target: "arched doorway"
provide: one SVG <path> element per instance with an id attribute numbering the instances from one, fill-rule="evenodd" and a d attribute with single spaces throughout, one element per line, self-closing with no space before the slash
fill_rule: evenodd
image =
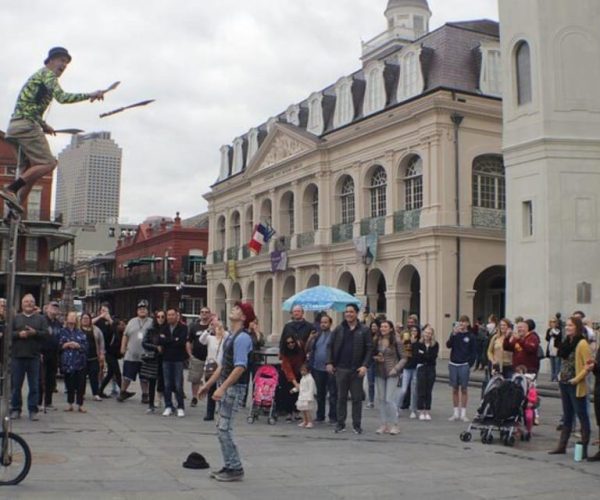
<path id="1" fill-rule="evenodd" d="M 241 287 L 239 283 L 234 283 L 232 287 L 231 296 L 232 299 L 236 301 L 241 301 L 243 297 L 242 291 Z"/>
<path id="2" fill-rule="evenodd" d="M 320 276 L 317 274 L 312 274 L 308 280 L 306 288 L 311 288 L 319 285 L 320 283 Z"/>
<path id="3" fill-rule="evenodd" d="M 473 288 L 475 292 L 473 305 L 474 317 L 477 318 L 481 317 L 485 323 L 488 316 L 493 314 L 500 318 L 504 317 L 505 313 L 506 266 L 493 266 L 482 271 L 476 279 Z"/>
<path id="4" fill-rule="evenodd" d="M 398 293 L 399 311 L 402 323 L 406 324 L 409 315 L 416 314 L 422 323 L 424 318 L 421 318 L 421 281 L 420 276 L 416 268 L 411 265 L 407 265 L 400 271 L 396 288 Z"/>
<path id="5" fill-rule="evenodd" d="M 255 289 L 255 282 L 251 281 L 248 286 L 246 297 L 246 300 L 251 303 L 254 304 Z"/>
<path id="6" fill-rule="evenodd" d="M 386 313 L 387 308 L 386 297 L 387 284 L 384 276 L 380 269 L 372 269 L 368 274 L 367 288 L 368 304 L 370 312 L 375 313 Z"/>
<path id="7" fill-rule="evenodd" d="M 265 284 L 264 291 L 264 317 L 259 319 L 263 325 L 263 332 L 267 337 L 272 334 L 273 314 L 272 304 L 273 302 L 273 279 L 268 279 Z"/>
<path id="8" fill-rule="evenodd" d="M 352 295 L 356 295 L 356 284 L 353 275 L 349 272 L 344 272 L 340 277 L 338 281 L 338 288 L 347 292 Z"/>
<path id="9" fill-rule="evenodd" d="M 296 293 L 296 283 L 295 276 L 288 276 L 285 281 L 283 286 L 282 295 L 282 302 L 286 300 L 292 296 Z"/>
<path id="10" fill-rule="evenodd" d="M 223 284 L 219 284 L 217 287 L 215 297 L 215 303 L 216 313 L 221 320 L 225 322 L 227 321 L 226 312 L 226 301 L 227 297 L 225 288 Z"/>

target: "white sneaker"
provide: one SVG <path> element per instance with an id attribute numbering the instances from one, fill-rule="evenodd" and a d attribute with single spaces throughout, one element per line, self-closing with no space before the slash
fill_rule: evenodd
<path id="1" fill-rule="evenodd" d="M 455 414 L 454 414 L 447 420 L 452 421 L 458 421 L 460 419 L 459 415 Z"/>
<path id="2" fill-rule="evenodd" d="M 390 429 L 389 432 L 391 435 L 396 435 L 400 433 L 399 429 L 397 425 L 393 425 Z"/>
<path id="3" fill-rule="evenodd" d="M 470 421 L 468 417 L 466 415 L 462 415 L 460 418 L 461 421 L 464 422 L 468 422 Z"/>
<path id="4" fill-rule="evenodd" d="M 425 416 L 425 420 L 430 421 L 432 420 L 432 418 L 430 414 L 426 414 Z"/>
<path id="5" fill-rule="evenodd" d="M 413 410 L 410 414 L 409 418 L 412 419 L 416 419 L 417 417 L 416 413 Z"/>
<path id="6" fill-rule="evenodd" d="M 183 409 L 179 408 L 178 410 L 177 408 L 177 417 L 181 418 L 184 417 L 185 417 L 185 413 Z"/>
<path id="7" fill-rule="evenodd" d="M 93 397 L 94 401 L 102 401 L 102 398 L 98 395 L 96 395 Z"/>
<path id="8" fill-rule="evenodd" d="M 172 408 L 168 407 L 167 407 L 162 414 L 162 416 L 167 417 L 171 416 L 173 413 L 173 412 Z"/>
<path id="9" fill-rule="evenodd" d="M 422 421 L 426 420 L 426 418 L 425 414 L 420 414 L 419 416 L 419 420 Z"/>

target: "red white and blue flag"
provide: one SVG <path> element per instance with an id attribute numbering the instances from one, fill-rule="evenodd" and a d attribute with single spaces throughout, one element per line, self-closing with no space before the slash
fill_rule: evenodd
<path id="1" fill-rule="evenodd" d="M 253 236 L 248 245 L 251 252 L 255 255 L 259 254 L 261 250 L 263 245 L 269 242 L 272 237 L 275 233 L 274 229 L 262 223 L 258 223 L 254 228 Z"/>

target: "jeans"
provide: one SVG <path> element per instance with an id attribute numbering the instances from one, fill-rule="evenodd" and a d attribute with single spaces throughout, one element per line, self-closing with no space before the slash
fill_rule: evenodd
<path id="1" fill-rule="evenodd" d="M 208 419 L 214 419 L 216 407 L 216 402 L 211 398 L 216 390 L 216 384 L 209 389 L 207 396 L 206 413 L 205 417 Z M 243 397 L 246 397 L 247 392 L 245 392 Z M 240 401 L 240 405 L 241 403 L 244 401 Z"/>
<path id="2" fill-rule="evenodd" d="M 319 422 L 325 420 L 327 394 L 329 394 L 329 412 L 328 417 L 330 421 L 337 421 L 337 390 L 335 378 L 334 376 L 325 371 L 313 369 L 312 371 L 312 375 L 315 381 L 317 392 L 317 409 L 316 418 Z"/>
<path id="3" fill-rule="evenodd" d="M 22 386 L 26 375 L 29 388 L 27 403 L 29 413 L 38 413 L 39 387 L 39 378 L 40 360 L 38 356 L 34 358 L 13 358 L 12 363 L 12 387 L 11 410 L 21 412 L 22 408 Z"/>
<path id="4" fill-rule="evenodd" d="M 183 362 L 177 362 L 163 361 L 163 371 L 165 387 L 164 396 L 166 408 L 173 408 L 172 393 L 175 392 L 177 403 L 177 409 L 184 409 L 183 384 Z"/>
<path id="5" fill-rule="evenodd" d="M 558 377 L 560 372 L 561 366 L 561 358 L 558 356 L 551 356 L 553 357 L 549 357 L 551 370 L 551 381 L 558 381 Z"/>
<path id="6" fill-rule="evenodd" d="M 347 410 L 348 392 L 350 391 L 352 402 L 352 419 L 353 427 L 360 428 L 362 415 L 362 402 L 364 398 L 363 383 L 363 378 L 359 376 L 356 370 L 350 369 L 342 369 L 338 368 L 335 373 L 335 377 L 338 397 L 337 404 L 337 419 L 338 425 L 345 425 L 347 414 Z"/>
<path id="7" fill-rule="evenodd" d="M 43 361 L 40 365 L 40 377 L 39 388 L 40 386 L 38 404 L 48 407 L 52 405 L 53 392 L 56 388 L 56 384 L 58 364 L 58 356 L 56 352 L 43 353 Z"/>
<path id="8" fill-rule="evenodd" d="M 433 389 L 436 377 L 436 367 L 431 365 L 424 365 L 417 368 L 417 372 L 416 376 L 417 382 L 417 406 L 418 410 L 423 410 L 427 411 L 431 410 Z"/>
<path id="9" fill-rule="evenodd" d="M 417 393 L 417 387 L 416 369 L 407 369 L 405 368 L 402 373 L 401 382 L 401 388 L 398 393 L 397 400 L 397 407 L 401 408 L 403 401 L 409 386 L 410 386 L 411 395 L 410 402 L 410 409 L 412 412 L 416 411 Z"/>
<path id="10" fill-rule="evenodd" d="M 375 364 L 373 361 L 368 367 L 367 372 L 368 394 L 368 399 L 369 403 L 373 404 L 375 399 L 375 375 L 376 371 L 375 368 Z"/>
<path id="11" fill-rule="evenodd" d="M 234 417 L 246 392 L 246 384 L 236 384 L 227 389 L 221 401 L 219 411 L 218 436 L 225 468 L 236 470 L 242 469 L 242 465 L 237 446 L 233 440 L 233 423 Z"/>
<path id="12" fill-rule="evenodd" d="M 588 399 L 586 396 L 582 397 L 576 397 L 576 386 L 568 383 L 561 383 L 559 384 L 563 411 L 563 424 L 565 428 L 572 430 L 576 415 L 580 422 L 582 431 L 582 436 L 589 436 L 590 432 L 590 420 L 588 412 Z"/>
<path id="13" fill-rule="evenodd" d="M 113 378 L 120 388 L 122 383 L 121 376 L 121 372 L 119 364 L 117 357 L 112 354 L 107 352 L 105 358 L 107 369 L 106 375 L 102 381 L 100 388 L 100 392 L 103 393 L 106 387 Z"/>
<path id="14" fill-rule="evenodd" d="M 99 375 L 100 367 L 98 359 L 92 359 L 87 361 L 87 368 L 86 373 L 89 378 L 90 386 L 93 396 L 97 396 L 99 393 Z"/>
<path id="15" fill-rule="evenodd" d="M 397 395 L 398 389 L 397 385 L 398 379 L 395 377 L 386 378 L 376 377 L 375 380 L 377 391 L 381 423 L 384 425 L 389 424 L 396 425 L 398 421 L 397 406 Z"/>
<path id="16" fill-rule="evenodd" d="M 64 374 L 64 378 L 67 391 L 67 401 L 70 406 L 76 401 L 79 406 L 83 406 L 86 377 L 86 370 L 82 369 L 74 372 Z"/>

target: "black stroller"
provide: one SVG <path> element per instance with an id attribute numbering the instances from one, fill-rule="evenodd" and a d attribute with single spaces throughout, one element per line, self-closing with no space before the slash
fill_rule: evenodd
<path id="1" fill-rule="evenodd" d="M 473 431 L 479 431 L 482 444 L 490 444 L 494 443 L 494 433 L 498 433 L 500 440 L 507 446 L 514 446 L 517 434 L 519 433 L 524 420 L 524 411 L 526 403 L 527 381 L 523 375 L 516 375 L 510 380 L 506 380 L 498 373 L 491 378 L 485 389 L 482 402 L 476 416 L 465 431 L 460 434 L 461 441 L 466 442 L 472 441 Z"/>

